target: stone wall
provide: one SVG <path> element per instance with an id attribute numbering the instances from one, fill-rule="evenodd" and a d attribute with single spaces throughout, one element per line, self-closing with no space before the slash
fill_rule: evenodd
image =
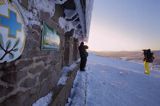
<path id="1" fill-rule="evenodd" d="M 52 99 L 52 101 L 49 106 L 65 106 L 65 105 L 68 101 L 68 97 L 70 96 L 70 92 L 73 84 L 73 82 L 77 73 L 78 68 L 79 70 L 79 66 L 78 64 L 75 68 L 74 66 L 74 69 L 68 73 L 68 78 L 66 82 L 66 85 L 59 85 L 57 89 L 56 88 L 56 93 L 54 95 Z"/>
<path id="2" fill-rule="evenodd" d="M 0 106 L 29 106 L 39 98 L 46 95 L 49 91 L 56 89 L 58 80 L 59 80 L 61 72 L 61 70 L 63 66 L 72 64 L 75 60 L 77 60 L 78 51 L 77 50 L 78 44 L 78 40 L 75 40 L 72 36 L 65 36 L 65 35 L 64 31 L 60 28 L 58 27 L 57 22 L 57 17 L 63 15 L 63 8 L 57 5 L 55 7 L 59 9 L 58 10 L 56 9 L 55 16 L 51 18 L 48 17 L 48 13 L 44 12 L 41 12 L 40 21 L 45 21 L 48 25 L 56 30 L 60 36 L 60 50 L 58 51 L 45 51 L 40 49 L 41 36 L 41 32 L 42 32 L 41 26 L 38 25 L 26 26 L 27 30 L 26 35 L 26 42 L 24 50 L 20 58 L 13 62 L 0 64 Z M 28 4 L 29 3 L 25 3 L 26 1 L 27 0 L 22 0 L 22 2 L 21 6 L 26 8 Z M 72 53 L 77 53 L 77 54 L 72 55 L 74 54 Z"/>

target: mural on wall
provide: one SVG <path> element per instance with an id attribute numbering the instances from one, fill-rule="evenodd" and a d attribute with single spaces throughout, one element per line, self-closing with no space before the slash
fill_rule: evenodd
<path id="1" fill-rule="evenodd" d="M 7 0 L 2 4 L 0 6 L 0 63 L 6 62 L 10 62 L 17 59 L 22 53 L 24 48 L 25 42 L 25 35 L 23 19 L 22 19 L 21 15 L 16 7 L 16 5 L 12 3 L 12 4 L 7 2 Z"/>
<path id="2" fill-rule="evenodd" d="M 58 50 L 60 45 L 60 37 L 59 36 L 55 30 L 51 28 L 47 25 L 44 23 L 43 26 L 42 36 L 41 43 L 41 49 L 44 50 Z"/>

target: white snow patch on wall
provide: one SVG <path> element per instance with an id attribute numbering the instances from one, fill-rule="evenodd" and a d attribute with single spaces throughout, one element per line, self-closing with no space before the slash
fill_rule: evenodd
<path id="1" fill-rule="evenodd" d="M 42 11 L 50 13 L 50 16 L 53 16 L 55 11 L 55 1 L 53 0 L 29 0 L 30 2 L 29 1 L 29 6 L 37 9 L 39 13 L 41 11 Z"/>
<path id="2" fill-rule="evenodd" d="M 53 93 L 51 92 L 49 93 L 45 96 L 41 98 L 31 105 L 34 106 L 48 106 L 52 99 Z"/>
<path id="3" fill-rule="evenodd" d="M 59 20 L 59 26 L 66 32 L 71 31 L 74 27 L 71 21 L 67 21 L 64 17 L 60 17 Z"/>
<path id="4" fill-rule="evenodd" d="M 77 14 L 77 11 L 69 9 L 65 9 L 64 11 L 65 15 L 65 18 L 68 19 L 73 19 L 71 18 Z"/>
<path id="5" fill-rule="evenodd" d="M 76 66 L 77 68 L 77 64 L 75 63 L 72 64 L 72 65 L 68 67 L 69 66 L 65 66 L 62 70 L 62 73 L 60 78 L 57 84 L 58 85 L 65 85 L 68 78 L 68 76 L 67 76 L 69 72 L 73 71 Z"/>
<path id="6" fill-rule="evenodd" d="M 56 4 L 63 4 L 68 0 L 55 0 L 56 2 Z"/>
<path id="7" fill-rule="evenodd" d="M 50 17 L 54 16 L 55 10 L 55 1 L 53 0 L 29 0 L 28 3 L 28 7 L 27 9 L 23 7 L 20 5 L 21 1 L 17 0 L 13 0 L 13 3 L 15 3 L 23 17 L 25 24 L 30 26 L 35 25 L 39 25 L 40 27 L 41 23 L 41 22 L 39 18 L 40 14 L 41 11 L 46 12 L 50 14 Z"/>
<path id="8" fill-rule="evenodd" d="M 79 4 L 81 4 L 80 0 L 74 0 L 76 6 L 76 10 L 79 15 L 80 22 L 82 27 L 82 35 L 79 36 L 84 36 L 85 37 L 86 36 L 85 27 L 86 29 L 85 24 L 85 16 L 84 18 L 85 15 L 83 11 L 82 10 L 82 6 Z"/>
<path id="9" fill-rule="evenodd" d="M 84 39 L 84 36 L 82 36 L 82 30 L 78 29 L 76 29 L 75 31 L 74 29 L 74 34 L 72 35 L 76 38 L 77 38 L 81 41 L 85 40 Z"/>
<path id="10" fill-rule="evenodd" d="M 65 66 L 62 70 L 62 74 L 59 80 L 57 85 L 65 85 L 68 78 L 67 74 L 71 71 L 69 67 Z"/>

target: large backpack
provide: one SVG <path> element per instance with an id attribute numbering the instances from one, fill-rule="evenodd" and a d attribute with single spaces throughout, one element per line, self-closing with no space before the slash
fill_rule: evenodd
<path id="1" fill-rule="evenodd" d="M 152 63 L 154 59 L 153 52 L 152 53 L 150 49 L 145 49 L 147 50 L 143 50 L 144 57 L 144 61 L 151 63 Z"/>

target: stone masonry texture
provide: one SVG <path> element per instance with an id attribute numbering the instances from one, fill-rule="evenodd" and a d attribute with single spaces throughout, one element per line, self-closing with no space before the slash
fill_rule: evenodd
<path id="1" fill-rule="evenodd" d="M 64 32 L 61 28 L 57 26 L 58 21 L 58 17 L 62 16 L 64 15 L 63 11 L 63 7 L 59 6 L 61 5 L 56 5 L 56 8 L 58 8 L 60 12 L 55 12 L 56 15 L 48 20 L 48 14 L 50 13 L 43 12 L 39 13 L 42 15 L 40 17 L 41 23 L 44 21 L 51 27 L 55 29 L 58 33 L 60 37 L 60 49 L 57 51 L 42 50 L 40 49 L 41 45 L 41 40 L 42 30 L 41 26 L 37 25 L 30 26 L 26 26 L 26 41 L 23 53 L 22 54 L 18 59 L 12 62 L 8 63 L 4 63 L 0 64 L 0 106 L 30 106 L 37 100 L 42 97 L 46 95 L 51 91 L 55 92 L 54 91 L 54 89 L 57 89 L 57 83 L 60 77 L 62 69 L 65 65 L 70 65 L 76 61 L 78 56 L 78 51 L 76 51 L 78 46 L 78 40 L 76 40 L 70 36 L 65 36 Z M 26 9 L 28 8 L 28 2 L 31 0 L 21 0 L 21 6 Z M 73 53 L 77 53 L 74 58 Z"/>

